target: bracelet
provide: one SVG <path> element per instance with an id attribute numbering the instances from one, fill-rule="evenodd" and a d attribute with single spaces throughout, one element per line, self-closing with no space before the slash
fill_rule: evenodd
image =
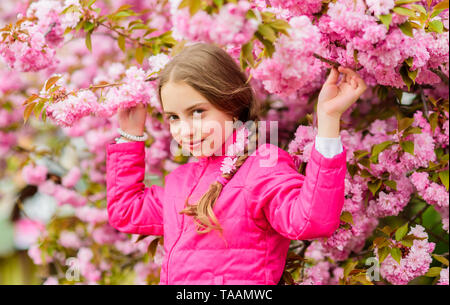
<path id="1" fill-rule="evenodd" d="M 119 127 L 120 128 L 117 128 L 118 133 L 125 138 L 135 141 L 146 141 L 148 138 L 148 136 L 146 132 L 145 131 L 143 136 L 137 136 L 129 134 L 124 131 Z"/>
<path id="2" fill-rule="evenodd" d="M 121 143 L 125 143 L 134 142 L 134 141 L 127 139 L 121 136 L 117 137 L 115 139 L 116 144 Z"/>

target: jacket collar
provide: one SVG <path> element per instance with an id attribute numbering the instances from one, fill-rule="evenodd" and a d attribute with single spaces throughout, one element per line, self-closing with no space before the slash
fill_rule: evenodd
<path id="1" fill-rule="evenodd" d="M 208 162 L 221 160 L 225 158 L 226 156 L 226 152 L 229 146 L 235 143 L 237 139 L 237 134 L 241 129 L 245 127 L 245 125 L 242 125 L 242 126 L 236 129 L 234 129 L 233 133 L 225 140 L 220 148 L 210 156 L 202 157 L 196 157 L 199 163 L 206 163 Z M 222 152 L 218 155 L 217 155 L 219 151 Z"/>

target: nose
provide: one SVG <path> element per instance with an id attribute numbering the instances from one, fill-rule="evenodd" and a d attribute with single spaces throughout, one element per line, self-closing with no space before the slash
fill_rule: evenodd
<path id="1" fill-rule="evenodd" d="M 188 142 L 188 143 L 195 140 L 196 136 L 195 135 L 195 129 L 191 121 L 187 120 L 189 121 L 183 121 L 181 125 L 180 123 L 180 137 L 183 142 Z"/>

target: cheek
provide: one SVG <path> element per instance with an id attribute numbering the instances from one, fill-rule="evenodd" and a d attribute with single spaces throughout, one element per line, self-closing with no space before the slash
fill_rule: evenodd
<path id="1" fill-rule="evenodd" d="M 180 142 L 180 128 L 174 124 L 170 124 L 169 129 L 170 132 L 173 138 L 178 142 Z"/>

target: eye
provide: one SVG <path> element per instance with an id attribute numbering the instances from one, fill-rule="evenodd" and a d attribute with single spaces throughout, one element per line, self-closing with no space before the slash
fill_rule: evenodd
<path id="1" fill-rule="evenodd" d="M 169 115 L 168 117 L 167 115 L 167 120 L 171 121 L 171 118 L 175 116 L 173 115 Z"/>
<path id="2" fill-rule="evenodd" d="M 193 113 L 197 111 L 201 112 L 200 113 L 200 114 L 205 111 L 202 109 L 195 109 L 193 112 Z"/>
<path id="3" fill-rule="evenodd" d="M 200 116 L 198 115 L 202 113 L 206 110 L 202 109 L 196 109 L 191 112 L 195 115 L 193 116 Z M 175 120 L 175 118 L 172 120 L 172 117 L 178 117 L 175 115 L 168 115 L 167 118 L 168 121 L 172 121 Z M 199 114 L 195 114 L 195 112 L 199 112 Z"/>

